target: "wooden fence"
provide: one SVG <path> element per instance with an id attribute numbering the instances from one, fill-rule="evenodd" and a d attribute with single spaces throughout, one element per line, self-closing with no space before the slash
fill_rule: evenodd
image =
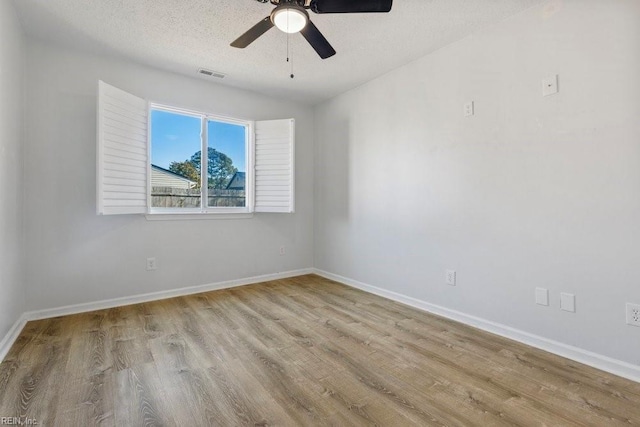
<path id="1" fill-rule="evenodd" d="M 171 208 L 195 208 L 200 207 L 201 194 L 200 189 L 185 189 L 170 187 L 152 187 L 151 197 L 152 201 L 152 207 Z M 209 189 L 209 207 L 245 207 L 245 190 Z"/>

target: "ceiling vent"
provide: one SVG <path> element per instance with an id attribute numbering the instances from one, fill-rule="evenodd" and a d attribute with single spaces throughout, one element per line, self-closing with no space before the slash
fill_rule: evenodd
<path id="1" fill-rule="evenodd" d="M 198 72 L 200 74 L 210 77 L 218 78 L 221 79 L 225 77 L 225 74 L 210 70 L 206 69 L 199 69 Z"/>

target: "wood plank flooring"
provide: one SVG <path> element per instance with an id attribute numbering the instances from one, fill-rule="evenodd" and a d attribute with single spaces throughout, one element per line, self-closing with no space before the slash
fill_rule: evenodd
<path id="1" fill-rule="evenodd" d="M 205 426 L 270 425 L 293 426 L 322 425 L 349 426 L 369 425 L 482 426 L 640 426 L 640 384 L 556 356 L 312 275 L 232 289 L 28 323 L 0 367 L 0 417 L 29 417 L 46 426 Z"/>

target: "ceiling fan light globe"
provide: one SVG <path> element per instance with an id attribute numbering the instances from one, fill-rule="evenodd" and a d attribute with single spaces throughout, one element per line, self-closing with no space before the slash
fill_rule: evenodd
<path id="1" fill-rule="evenodd" d="M 305 13 L 295 8 L 282 8 L 277 10 L 273 14 L 273 22 L 277 28 L 286 33 L 296 33 L 302 30 L 306 26 L 308 19 Z"/>

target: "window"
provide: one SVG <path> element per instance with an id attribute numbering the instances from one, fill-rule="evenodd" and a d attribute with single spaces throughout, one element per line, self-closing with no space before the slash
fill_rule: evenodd
<path id="1" fill-rule="evenodd" d="M 205 214 L 267 212 L 291 213 L 294 209 L 294 119 L 263 121 L 253 121 L 230 119 L 206 113 L 189 111 L 154 104 L 99 81 L 98 111 L 97 200 L 99 214 Z"/>
<path id="2" fill-rule="evenodd" d="M 195 162 L 196 155 L 200 155 L 202 149 L 201 132 L 201 118 L 191 115 L 183 114 L 152 108 L 150 115 L 151 119 L 151 208 L 165 208 L 201 209 L 202 201 L 200 164 Z"/>
<path id="3" fill-rule="evenodd" d="M 152 104 L 150 113 L 151 121 L 150 133 L 151 147 L 151 211 L 169 213 L 176 210 L 192 212 L 202 212 L 219 211 L 248 212 L 247 198 L 251 196 L 245 184 L 250 150 L 250 122 L 233 121 L 208 115 L 183 112 Z M 203 171 L 202 163 L 208 165 Z"/>

